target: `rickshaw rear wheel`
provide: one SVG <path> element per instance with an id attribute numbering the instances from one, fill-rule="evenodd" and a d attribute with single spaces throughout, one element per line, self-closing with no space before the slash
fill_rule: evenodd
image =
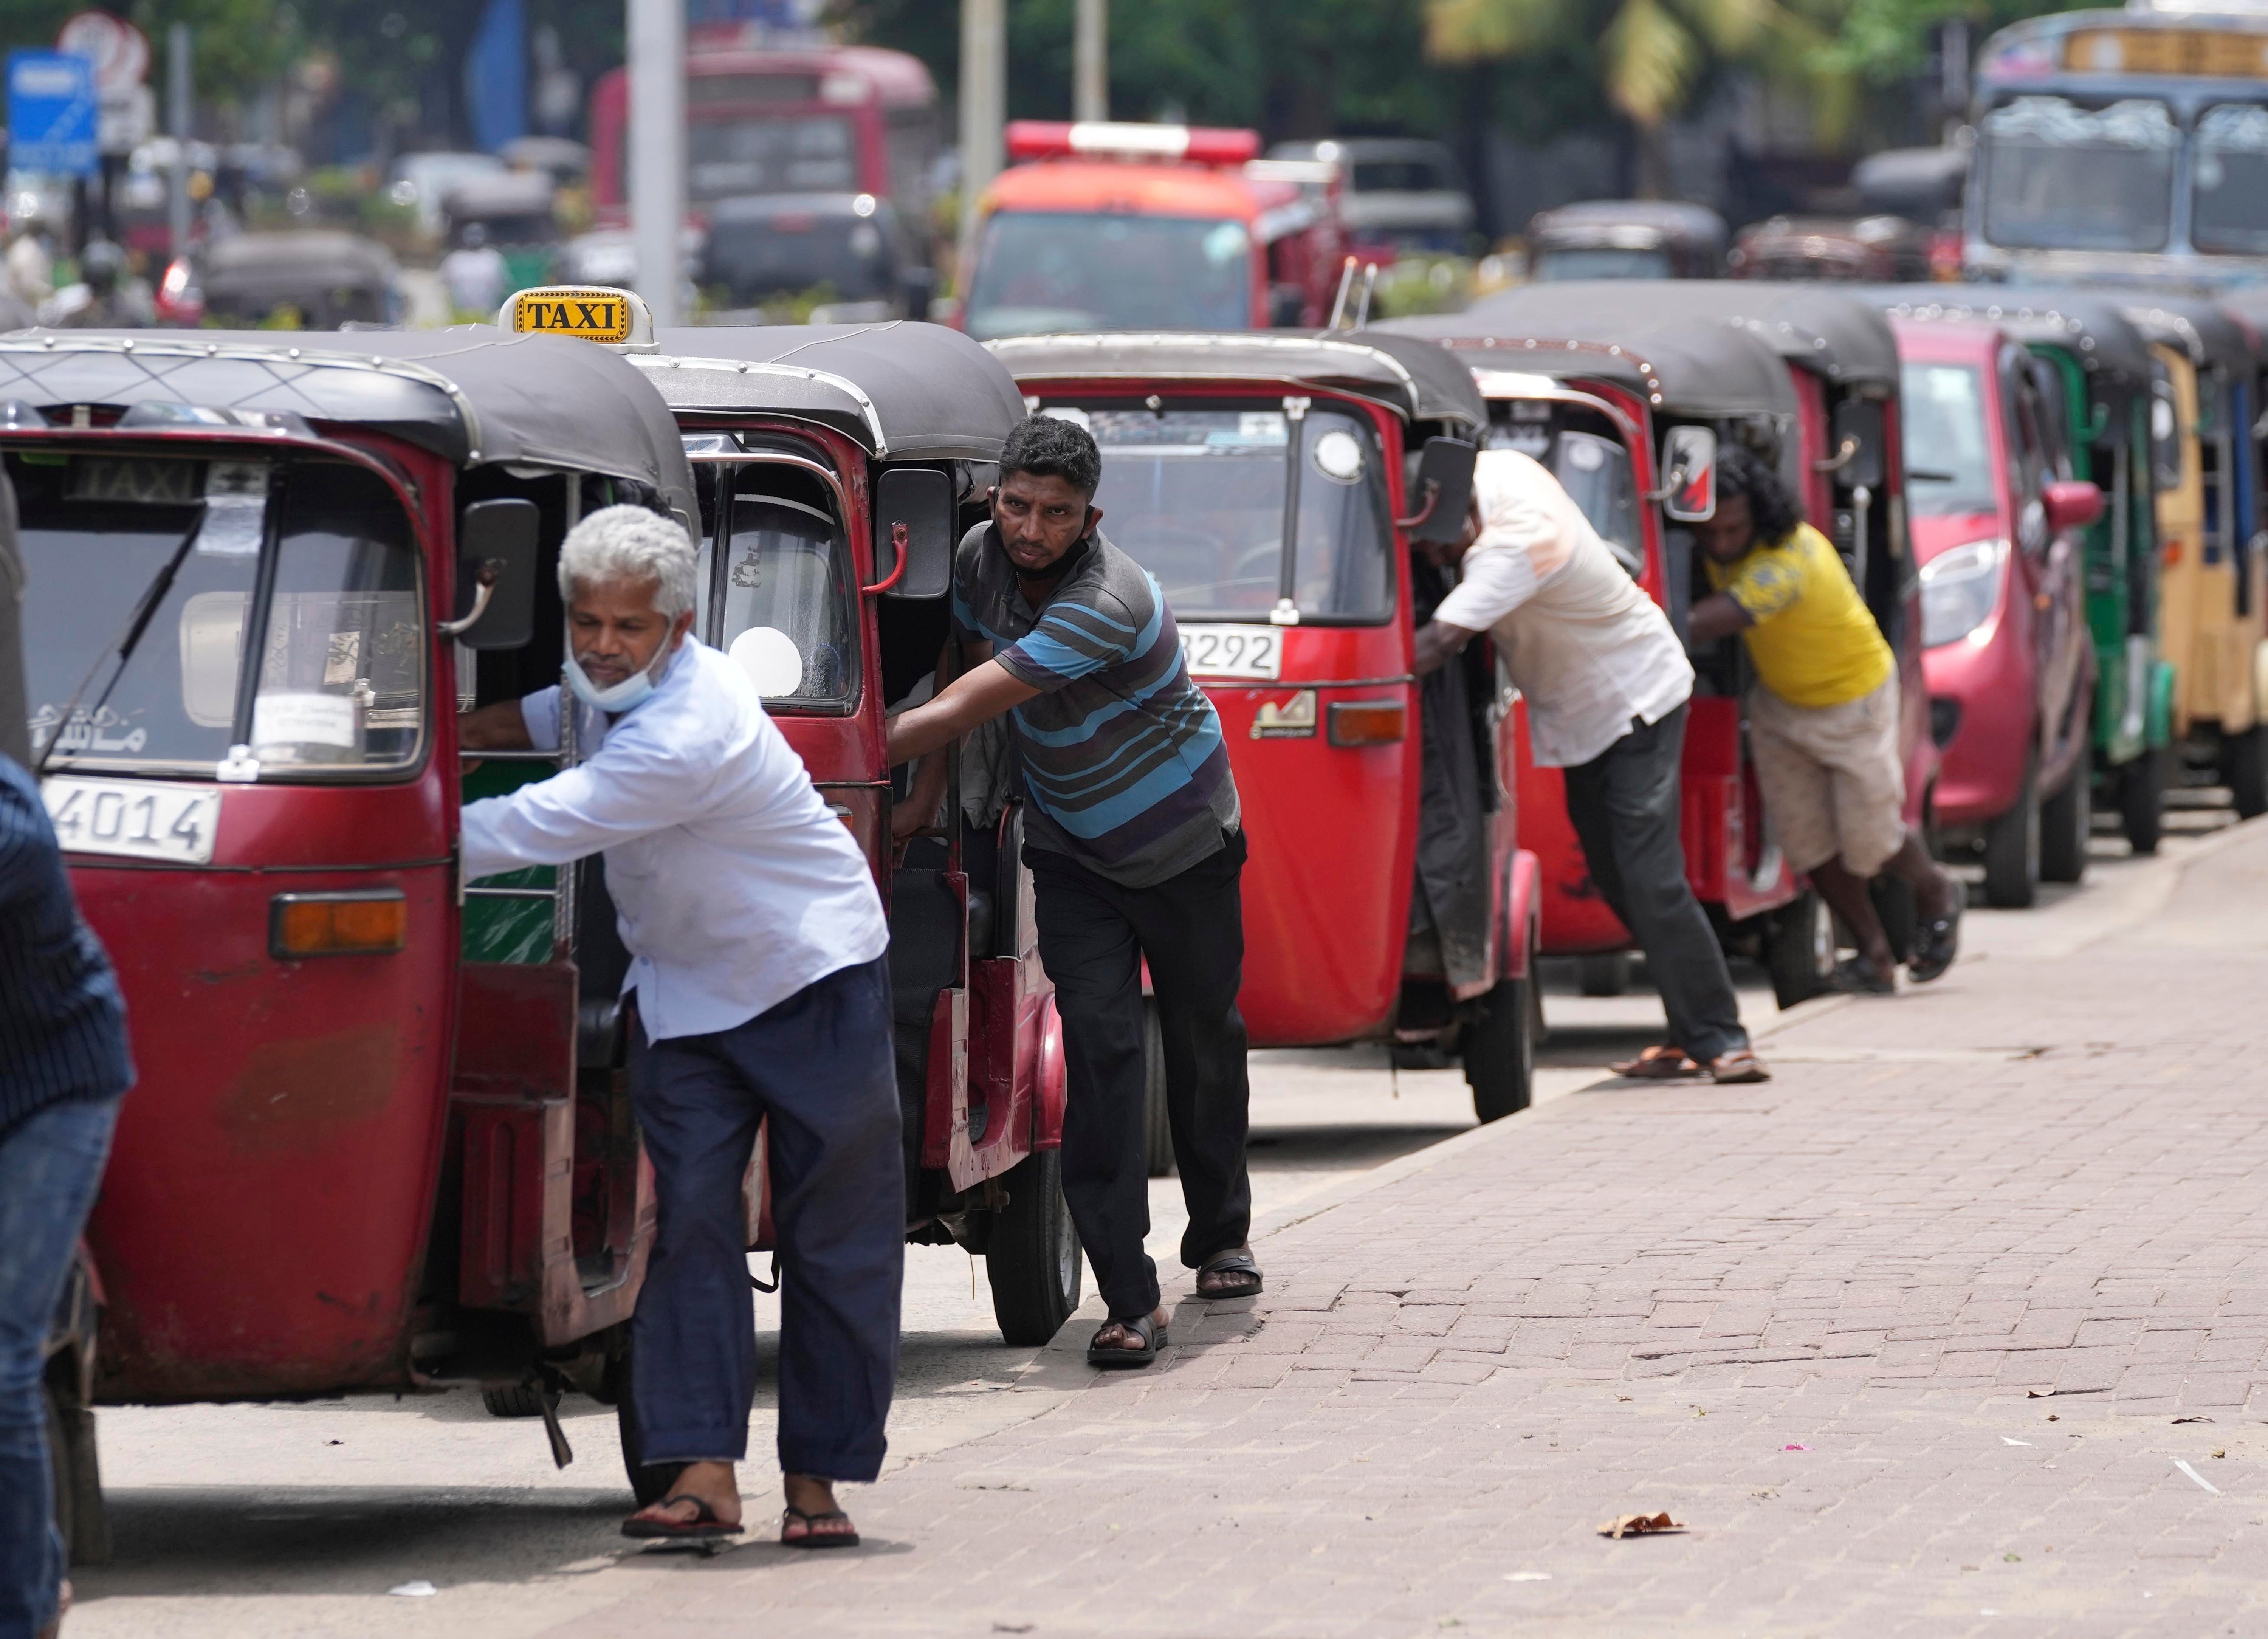
<path id="1" fill-rule="evenodd" d="M 987 1246 L 986 1268 L 997 1320 L 1006 1344 L 1033 1348 L 1049 1342 L 1079 1305 L 1082 1283 L 1080 1253 L 1076 1231 L 1063 1194 L 1060 1150 L 1049 1149 L 1034 1151 L 1002 1179 L 1009 1201 L 995 1216 Z"/>
<path id="2" fill-rule="evenodd" d="M 2169 749 L 2163 747 L 2149 747 L 2125 764 L 2117 775 L 2117 793 L 2124 832 L 2135 856 L 2155 855 L 2162 837 L 2164 794 Z"/>
<path id="3" fill-rule="evenodd" d="M 1465 1078 L 1471 1091 L 1476 1117 L 1484 1125 L 1524 1110 L 1530 1106 L 1539 1011 L 1531 964 L 1530 978 L 1500 980 L 1483 996 L 1480 1014 L 1461 1026 L 1460 1041 Z"/>
<path id="4" fill-rule="evenodd" d="M 2242 733 L 2227 738 L 2223 746 L 2222 775 L 2229 788 L 2236 814 L 2241 820 L 2268 812 L 2268 727 L 2257 725 Z"/>
<path id="5" fill-rule="evenodd" d="M 681 1463 L 646 1464 L 642 1460 L 645 1444 L 632 1392 L 633 1355 L 626 1347 L 616 1364 L 613 1374 L 619 1435 L 626 1474 L 639 1508 L 649 1506 L 667 1496 L 685 1466 Z"/>
<path id="6" fill-rule="evenodd" d="M 1792 901 L 1769 913 L 1764 938 L 1766 963 L 1778 1008 L 1785 1011 L 1828 990 L 1837 954 L 1835 924 L 1824 901 L 1813 888 L 1806 887 Z"/>
<path id="7" fill-rule="evenodd" d="M 481 1393 L 484 1407 L 491 1416 L 504 1418 L 540 1417 L 543 1412 L 541 1385 L 527 1383 L 511 1387 L 483 1389 Z"/>
<path id="8" fill-rule="evenodd" d="M 1145 1096 L 1145 1136 L 1147 1175 L 1155 1178 L 1173 1176 L 1176 1166 L 1172 1141 L 1160 1013 L 1155 996 L 1145 997 L 1144 1010 Z"/>
<path id="9" fill-rule="evenodd" d="M 2065 786 L 2043 806 L 2041 875 L 2044 881 L 2075 884 L 2083 878 L 2091 838 L 2091 771 L 2083 763 L 2077 767 Z"/>
<path id="10" fill-rule="evenodd" d="M 1626 993 L 1631 983 L 1632 961 L 1629 952 L 1617 951 L 1583 956 L 1578 959 L 1579 989 L 1583 996 L 1592 997 L 1616 997 Z"/>
<path id="11" fill-rule="evenodd" d="M 2029 758 L 2015 805 L 1987 824 L 1984 846 L 1984 888 L 1987 903 L 1996 908 L 2027 908 L 2034 904 L 2041 875 L 2043 826 L 2036 761 Z"/>
<path id="12" fill-rule="evenodd" d="M 107 1565 L 112 1556 L 109 1526 L 100 1483 L 93 1414 L 89 1408 L 67 1404 L 51 1381 L 43 1386 L 55 1527 L 66 1547 L 70 1565 Z"/>

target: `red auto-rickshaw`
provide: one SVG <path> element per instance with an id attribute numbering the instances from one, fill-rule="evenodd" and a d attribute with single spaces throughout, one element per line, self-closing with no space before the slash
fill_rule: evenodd
<path id="1" fill-rule="evenodd" d="M 1517 352 L 1518 368 L 1580 386 L 1641 429 L 1643 438 L 1623 437 L 1634 461 L 1633 494 L 1672 499 L 1653 474 L 1691 464 L 1671 423 L 1698 423 L 1777 453 L 1810 516 L 1833 538 L 1899 659 L 1909 824 L 1921 825 L 1936 768 L 1919 669 L 1917 583 L 1906 536 L 1896 415 L 1898 360 L 1887 324 L 1867 303 L 1826 289 L 1703 281 L 1539 284 L 1493 297 L 1462 315 L 1398 322 L 1395 327 L 1435 337 L 1485 370 Z M 1743 645 L 1729 638 L 1692 655 L 1697 676 L 1685 749 L 1688 873 L 1730 947 L 1764 959 L 1782 1007 L 1820 992 L 1831 972 L 1837 937 L 1823 901 L 1789 874 L 1769 835 L 1748 757 L 1739 704 L 1753 676 Z M 1546 853 L 1545 952 L 1605 955 L 1628 948 L 1628 936 L 1600 903 L 1572 904 L 1593 893 L 1571 837 Z M 1689 535 L 1665 534 L 1664 578 L 1655 594 L 1681 630 L 1690 603 L 1709 592 Z M 1878 888 L 1894 945 L 1904 951 L 1913 923 L 1910 898 L 1888 882 Z M 1524 793 L 1532 827 L 1559 822 L 1565 805 Z M 1586 988 L 1610 991 L 1618 985 L 1619 964 L 1592 964 Z M 1757 343 L 1778 357 L 1783 381 L 1759 369 Z M 1659 523 L 1644 507 L 1640 528 Z"/>
<path id="2" fill-rule="evenodd" d="M 1417 538 L 1454 538 L 1466 515 L 1474 437 L 1487 415 L 1469 374 L 1437 349 L 1406 338 L 1362 333 L 1314 335 L 1145 334 L 1020 337 L 991 342 L 1038 412 L 1079 420 L 1102 447 L 1104 532 L 1150 570 L 1172 609 L 1188 665 L 1219 709 L 1252 845 L 1243 894 L 1248 955 L 1240 1004 L 1256 1047 L 1388 1039 L 1459 1054 L 1483 1121 L 1526 1107 L 1538 1018 L 1530 959 L 1537 937 L 1534 859 L 1515 847 L 1507 731 L 1492 660 L 1480 650 L 1421 685 L 1412 678 L 1415 616 L 1447 589 L 1410 549 Z"/>
<path id="3" fill-rule="evenodd" d="M 531 688 L 558 673 L 563 621 L 545 561 L 581 511 L 623 500 L 693 518 L 692 478 L 666 408 L 630 365 L 590 349 L 543 339 L 364 334 L 348 349 L 269 334 L 22 334 L 0 340 L 0 452 L 22 511 L 31 738 L 79 900 L 117 963 L 140 1066 L 91 1225 L 88 1296 L 105 1304 L 92 1398 L 111 1402 L 286 1398 L 357 1389 L 571 1385 L 619 1400 L 630 1316 L 652 1231 L 652 1183 L 629 1113 L 613 990 L 584 973 L 613 923 L 585 872 L 482 894 L 458 880 L 456 707 Z M 536 938 L 518 961 L 467 959 L 461 945 L 506 899 L 538 907 Z M 548 1394 L 537 1397 L 561 1461 L 569 1455 Z"/>
<path id="4" fill-rule="evenodd" d="M 886 892 L 908 1184 L 907 1236 L 917 1244 L 959 1245 L 984 1257 L 998 1321 L 1009 1343 L 1043 1344 L 1079 1305 L 1081 1257 L 1059 1180 L 1065 1067 L 1052 985 L 1039 963 L 1030 873 L 1021 862 L 1022 803 L 1001 794 L 997 809 L 913 842 L 894 862 L 883 714 L 933 674 L 947 631 L 951 555 L 964 529 L 984 516 L 1002 441 L 1027 411 L 1013 379 L 984 349 L 954 330 L 922 322 L 674 330 L 648 343 L 634 327 L 629 356 L 675 413 L 700 496 L 702 564 L 711 590 L 703 636 L 741 662 L 818 785 L 862 842 Z M 538 312 L 553 296 L 537 290 L 506 303 L 506 321 Z M 961 815 L 961 757 L 951 752 L 948 812 Z M 752 1224 L 751 1247 L 772 1246 L 769 1221 Z"/>

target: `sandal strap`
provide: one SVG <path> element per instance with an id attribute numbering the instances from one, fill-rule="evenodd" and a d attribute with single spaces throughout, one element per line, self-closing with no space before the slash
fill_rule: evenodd
<path id="1" fill-rule="evenodd" d="M 1198 1275 L 1226 1273 L 1246 1273 L 1256 1275 L 1261 1272 L 1254 1256 L 1248 1248 L 1237 1248 L 1217 1253 L 1204 1260 L 1198 1268 Z"/>

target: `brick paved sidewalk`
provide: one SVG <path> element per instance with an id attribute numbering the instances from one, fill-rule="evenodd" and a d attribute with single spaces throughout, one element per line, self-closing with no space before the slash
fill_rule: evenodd
<path id="1" fill-rule="evenodd" d="M 1933 989 L 1825 1011 L 1770 1044 L 1778 1078 L 1761 1088 L 1591 1091 L 1440 1147 L 1423 1164 L 1276 1234 L 1261 1247 L 1272 1290 L 1255 1304 L 1180 1306 L 1170 1360 L 1149 1373 L 1088 1380 L 1076 1322 L 1042 1371 L 1080 1390 L 1048 1415 L 911 1466 L 853 1499 L 869 1547 L 821 1557 L 753 1545 L 709 1562 L 650 1557 L 634 1562 L 635 1594 L 556 1632 L 1223 1635 L 1489 1633 L 2197 1635 L 2268 1631 L 2261 1586 L 2268 1564 L 2268 1079 L 2250 1040 L 2268 978 L 2268 829 L 2251 829 L 2194 864 L 2145 926 L 2048 956 L 1965 962 Z M 1610 1515 L 1659 1509 L 1691 1525 L 1685 1535 L 1610 1543 L 1593 1532 Z"/>

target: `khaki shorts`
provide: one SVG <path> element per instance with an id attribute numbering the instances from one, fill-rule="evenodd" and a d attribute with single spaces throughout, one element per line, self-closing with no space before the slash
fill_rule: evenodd
<path id="1" fill-rule="evenodd" d="M 1899 689 L 1895 673 L 1870 694 L 1854 701 L 1826 708 L 1795 707 L 1760 685 L 1749 691 L 1748 710 L 1752 753 L 1771 833 L 1794 871 L 1807 872 L 1839 855 L 1847 869 L 1861 878 L 1873 876 L 1904 842 L 1904 779 L 1898 744 Z"/>

